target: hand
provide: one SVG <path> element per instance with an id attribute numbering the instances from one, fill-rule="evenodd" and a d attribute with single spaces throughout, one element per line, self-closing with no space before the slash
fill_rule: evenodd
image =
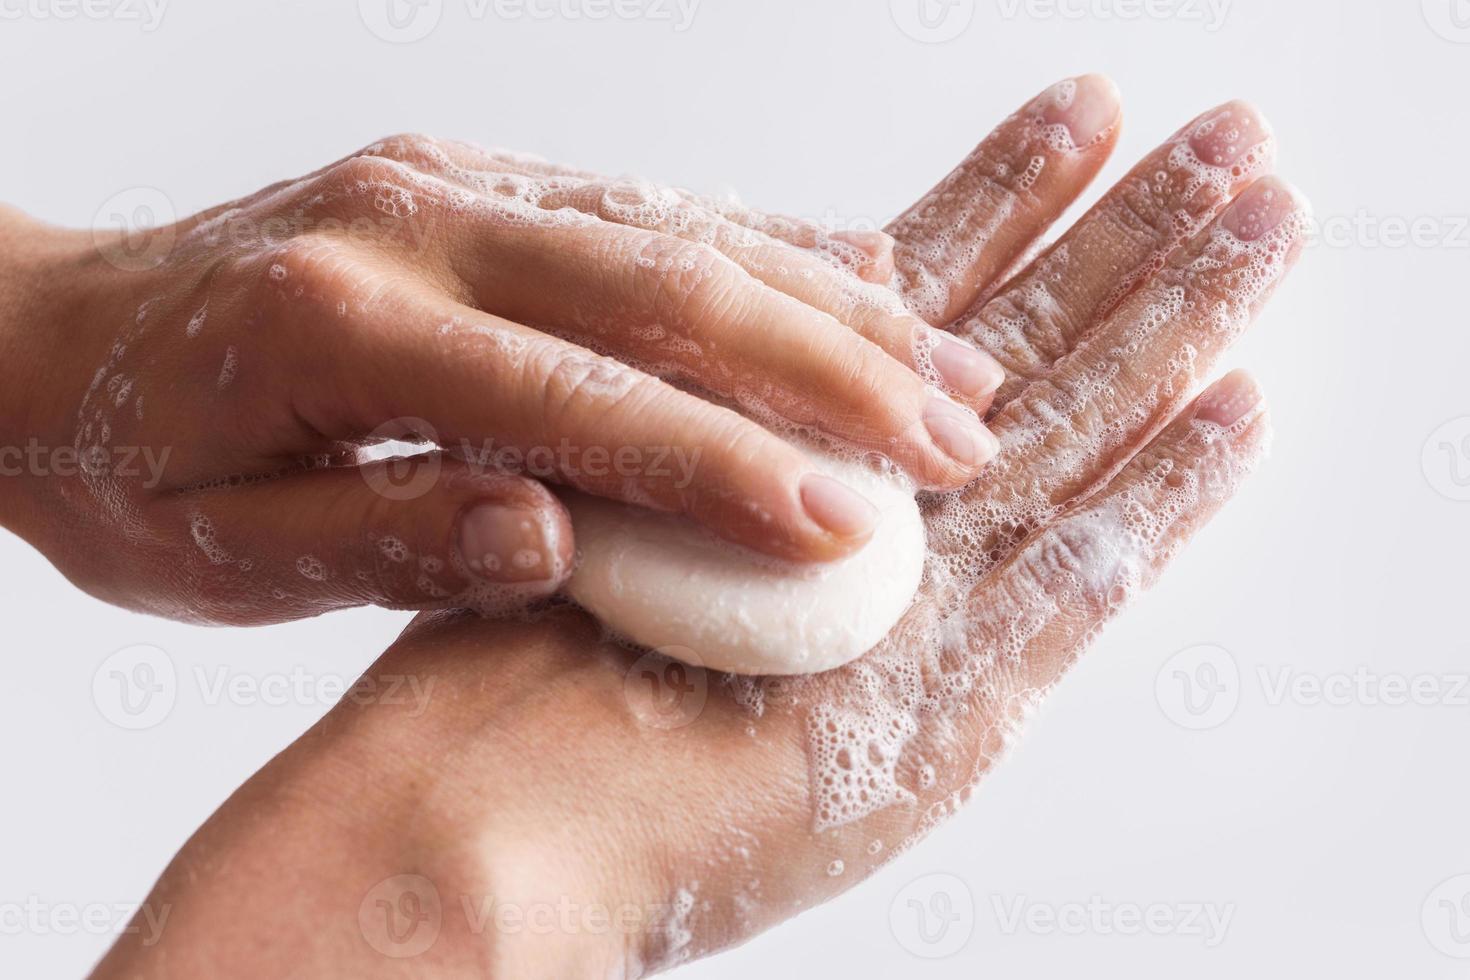
<path id="1" fill-rule="evenodd" d="M 461 613 L 423 615 L 365 677 L 368 691 L 409 675 L 430 697 L 410 706 L 348 700 L 241 789 L 183 849 L 149 900 L 172 908 L 171 931 L 151 950 L 130 936 L 103 963 L 98 976 L 189 974 L 224 956 L 268 974 L 311 963 L 315 975 L 391 975 L 408 963 L 417 975 L 635 976 L 734 944 L 850 887 L 955 809 L 1013 736 L 1018 723 L 1123 604 L 1150 585 L 1181 546 L 1227 499 L 1261 453 L 1268 431 L 1259 393 L 1247 377 L 1233 373 L 1190 404 L 1187 393 L 1249 321 L 1298 254 L 1306 225 L 1304 207 L 1282 182 L 1252 177 L 1268 164 L 1269 137 L 1253 110 L 1235 103 L 1194 122 L 1136 168 L 1056 244 L 999 290 L 981 278 L 945 285 L 965 330 L 1005 337 L 1002 354 L 1034 375 L 999 401 L 993 425 L 1004 447 L 992 479 L 932 500 L 930 583 L 907 618 L 877 651 L 825 676 L 762 681 L 678 671 L 605 642 L 595 622 L 568 608 L 534 622 L 488 623 Z M 961 195 L 895 228 L 900 270 L 909 256 L 943 257 L 923 236 L 956 221 L 973 200 Z M 433 942 L 406 946 L 385 915 L 416 908 Z M 1006 151 L 1006 127 L 945 185 L 997 170 L 983 156 Z M 929 299 L 936 265 L 908 266 Z M 1245 167 L 1211 141 L 1229 132 Z M 277 940 L 267 949 L 255 941 L 264 928 Z"/>
<path id="2" fill-rule="evenodd" d="M 248 624 L 280 621 L 365 602 L 420 609 L 454 604 L 492 611 L 554 592 L 571 568 L 574 543 L 565 513 L 540 479 L 687 515 L 734 541 L 795 561 L 840 558 L 866 541 L 876 512 L 856 493 L 815 471 L 791 445 L 719 402 L 893 457 L 924 487 L 950 490 L 972 480 L 996 449 L 978 417 L 1003 376 L 993 360 L 928 328 L 881 285 L 893 274 L 892 241 L 882 234 L 829 235 L 808 224 L 721 205 L 632 180 L 611 180 L 464 145 L 408 136 L 386 140 L 318 172 L 155 232 L 146 238 L 60 232 L 9 214 L 0 224 L 10 262 L 0 272 L 3 349 L 0 516 L 89 592 L 120 604 L 182 619 Z M 358 448 L 388 439 L 430 442 L 442 450 L 408 461 L 365 461 Z"/>

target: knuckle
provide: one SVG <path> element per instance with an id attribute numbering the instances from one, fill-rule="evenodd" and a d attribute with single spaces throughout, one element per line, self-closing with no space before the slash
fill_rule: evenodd
<path id="1" fill-rule="evenodd" d="M 1111 237 L 1135 243 L 1145 248 L 1157 247 L 1162 241 L 1169 241 L 1176 237 L 1175 220 L 1175 209 L 1169 200 L 1161 200 L 1146 180 L 1128 183 L 1118 189 L 1108 205 L 1100 210 L 1101 219 L 1105 222 Z"/>
<path id="2" fill-rule="evenodd" d="M 971 193 L 985 201 L 990 208 L 1000 213 L 1015 206 L 1026 202 L 1031 195 L 1031 187 L 1035 180 L 1033 164 L 1030 159 L 1023 162 L 1009 159 L 981 158 L 970 173 Z"/>
<path id="3" fill-rule="evenodd" d="M 1036 537 L 1020 554 L 1018 564 L 1025 591 L 1044 593 L 1057 603 L 1060 612 L 1086 612 L 1095 615 L 1106 611 L 1114 589 L 1122 583 L 1126 563 L 1119 560 L 1116 547 L 1085 520 L 1071 518 L 1060 522 Z"/>
<path id="4" fill-rule="evenodd" d="M 983 349 L 1006 356 L 1008 373 L 1033 376 L 1046 368 L 1067 352 L 1069 336 L 1073 334 L 1074 326 L 1066 305 L 1058 301 L 1041 278 L 1029 278 L 1005 291 L 987 303 L 976 320 L 965 329 Z"/>
<path id="5" fill-rule="evenodd" d="M 1058 376 L 1035 382 L 1008 405 L 1004 411 L 1007 429 L 1027 433 L 1026 443 L 1044 453 L 1075 449 L 1077 445 L 1090 443 L 1105 427 L 1104 410 L 1094 393 L 1099 387 L 1095 380 L 1080 379 L 1067 372 L 1061 372 Z"/>
<path id="6" fill-rule="evenodd" d="M 739 301 L 745 286 L 738 269 L 711 245 L 663 236 L 659 236 L 640 247 L 635 265 L 641 284 L 640 292 L 647 297 L 647 312 L 658 322 L 675 324 L 683 331 L 727 317 Z"/>
<path id="7" fill-rule="evenodd" d="M 383 157 L 405 163 L 417 163 L 423 161 L 441 159 L 444 155 L 444 151 L 436 140 L 422 133 L 409 132 L 396 134 L 379 141 L 364 151 L 366 155 Z"/>
<path id="8" fill-rule="evenodd" d="M 640 404 L 656 395 L 661 383 L 617 361 L 584 351 L 559 349 L 550 351 L 542 358 L 528 361 L 527 385 L 540 386 L 542 398 L 542 419 L 549 430 L 568 429 L 588 419 L 603 419 L 629 402 Z"/>

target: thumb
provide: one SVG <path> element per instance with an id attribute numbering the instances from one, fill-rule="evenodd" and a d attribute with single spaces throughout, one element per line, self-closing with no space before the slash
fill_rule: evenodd
<path id="1" fill-rule="evenodd" d="M 573 539 L 569 517 L 559 501 L 540 482 L 517 476 L 473 471 L 457 458 L 437 453 L 299 473 L 272 480 L 176 498 L 200 552 L 188 569 L 196 587 L 198 617 L 213 622 L 244 623 L 279 622 L 366 603 L 413 610 L 461 605 L 490 615 L 511 611 L 556 592 L 573 569 Z"/>

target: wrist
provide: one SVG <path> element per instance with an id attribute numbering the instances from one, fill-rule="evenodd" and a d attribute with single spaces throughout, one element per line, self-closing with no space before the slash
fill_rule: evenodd
<path id="1" fill-rule="evenodd" d="M 138 927 L 115 945 L 94 976 L 196 976 L 222 961 L 253 974 L 364 978 L 405 975 L 598 977 L 638 974 L 649 931 L 663 925 L 663 907 L 612 899 L 583 853 L 584 846 L 608 852 L 583 838 L 575 848 L 566 846 L 553 821 L 521 819 L 528 807 L 514 797 L 535 796 L 519 774 L 506 772 L 505 792 L 466 792 L 482 785 L 460 768 L 483 761 L 460 758 L 444 730 L 414 714 L 413 704 L 392 705 L 387 691 L 402 678 L 375 677 L 382 699 L 368 705 L 351 692 L 331 715 L 250 780 L 201 828 L 173 861 L 139 911 Z M 493 755 L 504 760 L 524 756 L 524 747 L 507 745 Z M 613 885 L 619 893 L 639 876 L 629 874 Z"/>

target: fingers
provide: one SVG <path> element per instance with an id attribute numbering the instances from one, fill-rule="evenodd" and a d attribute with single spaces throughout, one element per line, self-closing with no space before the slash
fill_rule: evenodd
<path id="1" fill-rule="evenodd" d="M 1272 167 L 1275 145 L 1268 123 L 1255 107 L 1237 100 L 1203 114 L 1146 157 L 1033 264 L 953 328 L 999 358 L 1008 378 L 996 400 L 1001 405 L 1053 366 L 1136 285 L 1163 266 L 1165 255 L 1204 227 L 1234 195 Z"/>
<path id="2" fill-rule="evenodd" d="M 980 144 L 962 164 L 887 229 L 894 238 L 898 282 L 907 304 L 932 325 L 946 325 L 966 309 L 1065 210 L 1107 160 L 1117 137 L 1120 107 L 1116 87 L 1103 76 L 1087 75 L 1054 85 L 1005 121 Z"/>
<path id="3" fill-rule="evenodd" d="M 213 622 L 281 621 L 363 603 L 422 610 L 451 603 L 489 613 L 506 612 L 555 593 L 573 569 L 571 522 L 559 501 L 535 480 L 469 469 L 464 463 L 435 452 L 409 459 L 371 461 L 359 467 L 310 470 L 221 490 L 175 494 L 158 501 L 186 522 L 203 558 L 198 576 L 199 612 Z M 252 609 L 246 597 L 255 597 L 262 606 Z"/>
<path id="4" fill-rule="evenodd" d="M 869 538 L 877 515 L 871 504 L 853 491 L 815 471 L 802 452 L 748 419 L 612 359 L 599 356 L 568 342 L 468 308 L 447 304 L 437 293 L 404 289 L 387 296 L 362 321 L 325 323 L 317 316 L 301 316 L 291 325 L 294 356 L 281 370 L 291 373 L 289 399 L 309 426 L 331 439 L 354 441 L 394 417 L 421 417 L 435 431 L 423 434 L 481 468 L 505 470 L 560 482 L 597 495 L 691 516 L 727 539 L 765 553 L 793 560 L 831 560 L 851 553 Z M 309 366 L 323 362 L 339 367 L 326 377 Z"/>
<path id="5" fill-rule="evenodd" d="M 1165 268 L 1127 297 L 1111 316 L 1047 377 L 1035 383 L 1003 408 L 993 424 L 1005 448 L 992 485 L 976 492 L 1006 494 L 1023 488 L 1045 508 L 1064 505 L 1107 477 L 1175 411 L 1199 378 L 1244 330 L 1299 255 L 1308 225 L 1307 205 L 1285 183 L 1268 176 L 1244 191 L 1207 230 L 1171 255 Z"/>
<path id="6" fill-rule="evenodd" d="M 542 208 L 568 207 L 610 222 L 713 247 L 758 281 L 828 315 L 882 349 L 888 355 L 982 412 L 1004 377 L 995 360 L 972 345 L 949 340 L 908 311 L 888 288 L 857 281 L 849 273 L 873 268 L 865 248 L 887 257 L 884 283 L 892 274 L 892 239 L 884 233 L 828 233 L 811 223 L 756 214 L 731 207 L 718 212 L 679 192 L 641 182 L 625 181 L 610 183 L 589 183 L 550 190 L 539 200 Z"/>
<path id="7" fill-rule="evenodd" d="M 483 208 L 461 207 L 457 227 L 449 230 L 455 243 L 467 237 L 498 253 L 494 239 L 511 239 L 560 266 L 568 230 L 557 215 L 576 213 L 607 223 L 705 245 L 720 252 L 756 280 L 834 318 L 972 408 L 984 411 L 1003 374 L 989 356 L 963 344 L 946 343 L 902 305 L 888 288 L 862 281 L 861 275 L 887 283 L 891 276 L 891 238 L 880 232 L 828 233 L 815 223 L 760 214 L 634 179 L 589 179 L 573 172 L 528 170 L 517 159 L 471 147 L 405 135 L 383 141 L 368 150 L 386 159 L 408 165 L 476 192 Z M 498 283 L 482 269 L 470 271 L 481 307 L 517 319 L 561 325 L 554 314 L 537 320 L 504 303 L 506 285 L 512 295 L 536 289 L 536 281 L 523 274 Z M 649 330 L 647 323 L 623 323 L 624 332 Z M 583 273 L 597 273 L 596 257 L 589 257 Z M 504 270 L 506 263 L 497 259 L 491 268 Z M 627 263 L 637 255 L 615 256 Z M 435 247 L 436 257 L 450 250 Z M 351 175 L 362 178 L 360 166 Z"/>
<path id="8" fill-rule="evenodd" d="M 971 606 L 974 626 L 966 640 L 972 649 L 995 650 L 1009 667 L 1016 693 L 1043 691 L 1056 681 L 1108 619 L 1154 581 L 1192 535 L 1209 520 L 1234 493 L 1265 452 L 1270 433 L 1260 392 L 1248 375 L 1236 371 L 1213 386 L 1177 418 L 1105 488 L 1083 506 L 1029 537 L 978 592 Z"/>
<path id="9" fill-rule="evenodd" d="M 808 426 L 840 442 L 892 458 L 926 488 L 956 488 L 972 480 L 994 454 L 995 446 L 975 414 L 937 393 L 914 372 L 825 313 L 761 283 L 711 247 L 641 230 L 598 223 L 550 231 L 540 227 L 488 238 L 461 258 L 460 276 L 478 293 L 480 304 L 518 322 L 535 324 L 567 335 L 663 376 L 688 381 L 738 402 L 747 413 Z"/>
<path id="10" fill-rule="evenodd" d="M 814 254 L 834 267 L 847 271 L 868 283 L 885 286 L 889 284 L 895 271 L 893 237 L 880 230 L 829 230 L 817 222 L 750 209 L 738 204 L 685 195 L 692 203 L 721 216 L 733 224 L 755 231 L 768 238 Z"/>

